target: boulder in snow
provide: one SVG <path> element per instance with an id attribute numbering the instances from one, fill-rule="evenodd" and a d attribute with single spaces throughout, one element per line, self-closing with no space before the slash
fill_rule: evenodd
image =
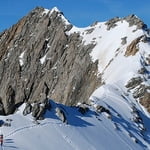
<path id="1" fill-rule="evenodd" d="M 62 122 L 67 124 L 68 123 L 67 120 L 66 116 L 63 110 L 58 107 L 56 107 L 55 112 L 56 110 L 56 114 L 58 117 Z"/>

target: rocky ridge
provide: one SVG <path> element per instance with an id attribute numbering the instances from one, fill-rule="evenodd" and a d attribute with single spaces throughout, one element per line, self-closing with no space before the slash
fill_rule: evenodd
<path id="1" fill-rule="evenodd" d="M 61 12 L 56 8 L 51 9 L 53 10 L 46 10 L 42 8 L 37 7 L 26 16 L 19 21 L 16 25 L 14 25 L 9 29 L 4 31 L 0 36 L 0 46 L 1 44 L 0 53 L 0 92 L 1 102 L 0 114 L 8 114 L 13 113 L 16 108 L 21 104 L 25 102 L 29 102 L 31 103 L 50 98 L 67 105 L 74 105 L 78 102 L 87 101 L 90 95 L 100 83 L 97 76 L 97 63 L 93 63 L 90 58 L 89 54 L 92 49 L 95 46 L 92 44 L 85 46 L 82 44 L 82 40 L 79 34 L 73 34 L 69 36 L 65 33 L 72 28 L 72 25 L 66 20 Z"/>
<path id="2" fill-rule="evenodd" d="M 112 68 L 119 56 L 127 61 L 141 52 L 139 44 L 142 43 L 149 44 L 149 31 L 146 26 L 137 16 L 133 15 L 123 18 L 115 18 L 103 23 L 96 23 L 84 29 L 77 28 L 70 24 L 69 22 L 57 8 L 49 10 L 43 8 L 37 7 L 15 25 L 1 33 L 0 38 L 0 114 L 5 115 L 13 113 L 22 103 L 28 103 L 23 115 L 30 113 L 32 109 L 35 117 L 39 119 L 48 107 L 46 104 L 46 100 L 51 99 L 66 105 L 73 106 L 79 102 L 83 103 L 84 102 L 88 103 L 89 98 L 96 88 L 105 84 L 111 84 L 109 77 L 110 78 L 114 76 L 114 72 Z M 140 62 L 140 67 L 136 68 L 139 70 L 134 70 L 136 72 L 136 77 L 131 77 L 124 83 L 129 93 L 137 100 L 149 110 L 150 106 L 149 101 L 150 97 L 149 92 L 149 74 L 150 54 L 146 51 L 142 51 L 142 56 L 140 53 L 140 60 L 132 59 Z M 121 31 L 119 30 L 128 28 L 130 35 L 129 37 L 126 30 Z M 114 36 L 117 32 L 116 39 L 112 41 L 112 35 Z M 97 54 L 97 50 L 102 50 L 101 54 Z M 121 81 L 120 75 L 116 77 Z M 36 112 L 40 110 L 41 115 Z M 109 58 L 110 53 L 114 54 Z M 116 82 L 114 78 L 112 82 Z M 31 103 L 34 104 L 32 108 Z"/>

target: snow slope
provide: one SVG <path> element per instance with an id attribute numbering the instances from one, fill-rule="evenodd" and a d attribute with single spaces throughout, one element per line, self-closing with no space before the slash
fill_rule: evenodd
<path id="1" fill-rule="evenodd" d="M 94 61 L 98 60 L 99 64 L 99 73 L 102 77 L 105 84 L 96 90 L 90 97 L 91 103 L 89 107 L 89 111 L 84 115 L 79 112 L 77 107 L 69 107 L 50 101 L 52 108 L 51 110 L 46 112 L 45 119 L 37 122 L 35 122 L 31 115 L 23 116 L 22 113 L 24 106 L 23 104 L 14 115 L 4 116 L 0 116 L 0 119 L 7 123 L 7 119 L 12 119 L 11 126 L 1 126 L 1 131 L 4 135 L 4 145 L 3 149 L 7 150 L 12 150 L 16 149 L 23 150 L 60 150 L 58 149 L 67 150 L 121 150 L 150 150 L 150 114 L 133 98 L 132 94 L 127 91 L 125 84 L 133 77 L 138 75 L 137 72 L 142 67 L 141 60 L 150 54 L 150 45 L 141 41 L 139 45 L 139 51 L 135 56 L 125 57 L 125 51 L 127 47 L 134 39 L 147 34 L 144 30 L 140 29 L 135 31 L 136 26 L 129 27 L 129 24 L 124 20 L 117 22 L 117 26 L 108 31 L 104 22 L 93 25 L 86 28 L 78 28 L 74 26 L 70 31 L 65 33 L 69 35 L 77 31 L 82 37 L 82 44 L 96 44 L 91 54 L 91 59 Z M 55 113 L 55 107 L 60 107 L 65 113 L 69 124 L 63 124 L 58 118 Z M 96 112 L 96 108 L 99 104 L 109 110 L 110 114 L 106 112 L 100 113 Z M 123 46 L 121 38 L 123 38 L 127 36 L 127 42 Z M 134 120 L 139 117 L 143 118 L 138 123 Z M 62 15 L 62 18 L 67 25 L 69 23 Z M 23 64 L 23 56 L 20 56 L 20 63 Z M 60 11 L 56 8 L 52 9 L 50 14 L 54 11 Z M 45 10 L 42 14 L 49 13 L 49 10 Z M 41 62 L 42 64 L 46 58 L 41 58 Z M 145 83 L 149 84 L 149 80 L 146 76 L 147 82 Z M 150 69 L 147 65 L 148 70 Z"/>
<path id="2" fill-rule="evenodd" d="M 132 116 L 128 102 L 123 102 L 120 95 L 113 97 L 113 93 L 108 98 L 104 96 L 101 102 L 103 104 L 110 108 L 112 115 L 112 119 L 108 118 L 106 113 L 99 114 L 95 112 L 94 108 L 92 106 L 89 112 L 83 115 L 74 107 L 67 107 L 60 104 L 57 104 L 52 101 L 50 101 L 52 105 L 52 111 L 47 111 L 45 120 L 39 121 L 39 125 L 35 123 L 30 115 L 23 117 L 22 112 L 24 105 L 13 115 L 5 117 L 0 117 L 2 119 L 7 123 L 6 119 L 12 119 L 11 123 L 11 127 L 5 126 L 1 127 L 1 131 L 4 135 L 4 149 L 7 150 L 7 149 L 11 150 L 15 149 L 24 150 L 50 150 L 48 149 L 54 150 L 58 149 L 71 150 L 98 150 L 100 149 L 105 150 L 113 149 L 118 150 L 122 149 L 125 150 L 129 149 L 135 150 L 139 150 L 146 149 L 150 148 L 147 141 L 145 141 L 135 125 L 131 120 Z M 55 114 L 55 110 L 56 106 L 61 108 L 64 110 L 67 117 L 68 123 L 67 125 L 62 123 Z M 135 143 L 135 137 L 138 141 L 138 143 Z M 115 101 L 110 99 L 115 98 Z M 108 99 L 105 102 L 104 99 Z"/>

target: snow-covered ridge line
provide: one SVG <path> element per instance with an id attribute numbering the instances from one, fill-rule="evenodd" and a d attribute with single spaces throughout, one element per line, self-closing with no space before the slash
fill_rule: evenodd
<path id="1" fill-rule="evenodd" d="M 110 82 L 110 72 L 112 77 L 111 81 L 114 81 L 123 79 L 125 77 L 121 78 L 120 73 L 124 71 L 121 68 L 124 68 L 120 66 L 121 61 L 123 61 L 122 65 L 125 65 L 125 69 L 127 67 L 125 75 L 129 76 L 127 74 L 132 72 L 132 71 L 136 72 L 135 68 L 140 67 L 138 56 L 130 58 L 124 57 L 125 52 L 128 45 L 135 39 L 143 35 L 145 35 L 145 31 L 141 29 L 137 29 L 137 28 L 136 24 L 130 27 L 128 22 L 125 20 L 121 20 L 116 23 L 114 27 L 112 27 L 109 31 L 107 28 L 107 22 L 97 23 L 95 25 L 84 28 L 78 28 L 74 26 L 67 34 L 69 35 L 75 32 L 80 34 L 82 36 L 83 40 L 82 44 L 86 45 L 90 44 L 94 44 L 95 46 L 90 54 L 92 59 L 95 62 L 97 59 L 99 62 L 99 72 L 100 74 L 105 72 L 104 76 L 104 80 L 108 80 Z M 117 74 L 114 71 L 113 75 L 111 70 L 115 70 L 113 68 L 109 69 L 109 67 L 108 67 L 110 63 L 112 63 L 114 68 L 116 66 L 121 67 Z M 137 63 L 131 60 L 133 59 L 138 59 Z M 128 66 L 130 66 L 132 67 L 128 67 Z M 113 76 L 114 73 L 114 78 Z"/>
<path id="2" fill-rule="evenodd" d="M 27 40 L 23 43 L 28 43 L 28 38 L 23 37 L 27 35 L 25 31 L 21 37 L 24 39 L 19 41 L 20 46 L 16 44 L 16 49 L 11 53 L 19 52 L 12 57 L 9 50 L 5 58 L 11 57 L 4 65 L 1 70 L 4 80 L 14 76 L 15 80 L 1 81 L 4 85 L 2 89 L 9 88 L 1 92 L 3 100 L 5 100 L 3 104 L 11 107 L 11 103 L 6 104 L 5 102 L 11 102 L 15 98 L 15 102 L 19 100 L 28 102 L 20 106 L 13 115 L 4 116 L 0 116 L 0 129 L 4 136 L 4 149 L 35 150 L 47 150 L 52 149 L 73 150 L 111 150 L 150 150 L 150 114 L 140 106 L 139 99 L 135 99 L 135 95 L 140 93 L 134 93 L 133 84 L 136 84 L 135 89 L 142 87 L 141 91 L 147 92 L 144 87 L 149 86 L 147 91 L 150 92 L 150 44 L 146 36 L 146 32 L 142 29 L 137 29 L 137 25 L 129 25 L 132 23 L 122 19 L 116 19 L 106 22 L 97 23 L 85 28 L 78 28 L 74 26 L 66 26 L 69 24 L 61 12 L 56 8 L 50 10 L 41 8 L 39 15 L 39 19 L 43 19 L 40 25 L 35 24 L 37 28 L 34 32 L 34 28 L 28 28 L 30 35 L 31 48 L 24 48 L 21 41 Z M 70 101 L 74 97 L 72 106 L 70 107 L 48 99 L 52 97 L 54 98 L 56 94 L 60 94 L 54 99 L 58 102 L 61 97 L 64 102 L 66 96 L 65 103 Z M 92 88 L 94 79 L 98 83 L 98 79 L 104 83 L 99 86 L 93 93 L 90 97 L 88 88 Z M 14 59 L 13 58 L 17 58 L 17 66 L 9 68 L 5 78 L 5 66 Z M 77 53 L 79 49 L 79 55 L 75 55 L 75 63 L 72 63 L 72 54 Z M 61 31 L 57 30 L 57 21 L 61 23 L 62 27 L 58 26 Z M 98 63 L 98 75 L 102 78 L 97 78 L 97 61 Z M 17 74 L 13 74 L 15 70 L 12 69 L 17 67 Z M 82 54 L 86 54 L 88 56 L 86 60 Z M 74 104 L 76 100 L 83 103 Z M 32 26 L 35 20 L 31 17 Z M 86 98 L 81 95 L 89 94 Z M 129 55 L 125 55 L 128 48 Z M 89 76 L 89 83 L 85 79 Z M 16 65 L 16 59 L 12 62 Z M 96 68 L 94 71 L 88 68 Z M 75 32 L 79 34 L 70 35 Z M 75 42 L 69 39 L 74 39 L 75 35 Z M 56 59 L 60 54 L 60 59 Z M 35 43 L 40 45 L 33 46 Z M 41 24 L 46 20 L 43 26 Z M 134 78 L 133 82 L 128 82 L 133 79 Z M 75 66 L 79 66 L 76 70 Z M 32 38 L 32 33 L 35 35 Z M 59 87 L 59 80 L 61 85 Z M 82 87 L 85 83 L 87 85 Z M 54 19 L 54 25 L 52 22 Z M 59 35 L 57 38 L 57 32 Z M 35 56 L 33 55 L 35 50 Z"/>
<path id="3" fill-rule="evenodd" d="M 51 14 L 55 11 L 56 12 L 60 12 L 60 10 L 56 7 L 55 7 L 50 10 L 50 14 Z"/>
<path id="4" fill-rule="evenodd" d="M 54 12 L 57 12 L 59 17 L 61 17 L 61 18 L 66 25 L 70 25 L 70 22 L 65 18 L 63 14 L 57 7 L 53 7 L 52 9 L 44 9 L 44 12 L 43 10 L 42 15 L 47 14 L 49 14 L 50 17 Z"/>

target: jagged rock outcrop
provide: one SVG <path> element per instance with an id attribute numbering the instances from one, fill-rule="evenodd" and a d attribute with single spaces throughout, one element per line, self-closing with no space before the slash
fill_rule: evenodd
<path id="1" fill-rule="evenodd" d="M 55 108 L 57 109 L 55 109 L 57 117 L 64 123 L 68 124 L 68 122 L 65 114 L 63 110 L 58 107 Z"/>
<path id="2" fill-rule="evenodd" d="M 130 91 L 132 90 L 132 94 L 135 99 L 139 100 L 140 103 L 146 108 L 149 113 L 150 111 L 150 95 L 149 90 L 150 92 L 150 87 L 149 85 L 145 85 L 144 81 L 145 80 L 140 77 L 134 77 L 136 78 L 132 78 L 129 82 L 128 80 L 128 84 L 125 86 L 129 89 L 127 90 Z"/>
<path id="3" fill-rule="evenodd" d="M 107 25 L 107 30 L 111 30 L 109 29 L 116 27 L 118 25 L 116 23 L 121 20 L 120 19 L 119 17 L 114 17 L 116 18 L 113 18 L 106 22 L 105 25 Z"/>
<path id="4" fill-rule="evenodd" d="M 136 25 L 136 30 L 139 29 L 146 29 L 147 27 L 146 23 L 145 25 L 144 22 L 139 19 L 136 15 L 132 14 L 133 15 L 130 15 L 124 18 L 129 24 L 130 27 L 134 25 Z"/>
<path id="5" fill-rule="evenodd" d="M 139 50 L 137 45 L 139 42 L 143 37 L 144 36 L 141 36 L 131 42 L 128 46 L 125 53 L 125 56 L 134 56 L 138 51 Z"/>
<path id="6" fill-rule="evenodd" d="M 124 45 L 127 43 L 127 37 L 124 37 L 120 39 L 122 40 L 121 44 Z"/>
<path id="7" fill-rule="evenodd" d="M 137 17 L 133 15 L 123 18 L 116 17 L 104 23 L 96 23 L 84 29 L 77 29 L 68 22 L 60 11 L 55 8 L 51 10 L 47 10 L 43 8 L 37 7 L 15 25 L 14 25 L 9 29 L 0 34 L 0 80 L 0 114 L 6 115 L 14 112 L 18 106 L 24 103 L 30 104 L 34 103 L 34 106 L 27 105 L 24 111 L 24 116 L 31 112 L 34 117 L 38 119 L 42 117 L 46 110 L 45 105 L 41 105 L 41 101 L 51 99 L 69 106 L 75 105 L 79 102 L 87 102 L 94 90 L 106 81 L 105 76 L 109 78 L 112 71 L 110 66 L 116 62 L 116 58 L 120 57 L 122 52 L 122 57 L 126 56 L 125 60 L 131 56 L 136 56 L 140 49 L 139 44 L 140 42 L 147 43 L 150 41 L 148 34 L 148 30 L 145 24 Z M 140 62 L 141 68 L 138 68 L 138 75 L 130 80 L 126 85 L 129 92 L 132 90 L 133 97 L 137 99 L 141 99 L 140 102 L 147 101 L 147 98 L 143 101 L 144 93 L 140 88 L 143 84 L 144 80 L 148 80 L 149 76 L 149 72 L 145 66 L 150 65 L 150 56 L 142 53 Z M 120 27 L 127 28 L 122 35 L 120 32 Z M 143 31 L 143 28 L 147 33 L 147 35 L 141 32 L 137 34 L 138 30 Z M 117 33 L 117 37 L 114 43 L 114 37 Z M 130 32 L 129 36 L 127 35 L 126 31 Z M 131 34 L 135 34 L 135 38 Z M 101 51 L 99 56 L 98 51 Z M 95 57 L 93 59 L 92 53 Z"/>
<path id="8" fill-rule="evenodd" d="M 74 105 L 80 101 L 87 101 L 91 94 L 100 83 L 97 76 L 97 62 L 94 63 L 92 62 L 89 54 L 94 45 L 90 44 L 85 46 L 82 43 L 82 39 L 80 35 L 76 33 L 69 35 L 66 34 L 66 31 L 68 31 L 72 28 L 71 24 L 67 23 L 63 16 L 62 12 L 58 11 L 55 8 L 51 11 L 46 11 L 42 8 L 38 7 L 35 9 L 26 16 L 20 20 L 17 24 L 12 26 L 9 30 L 5 30 L 0 36 L 0 95 L 2 99 L 1 102 L 1 114 L 9 114 L 14 112 L 16 107 L 17 107 L 24 102 L 37 102 L 46 98 L 50 98 L 67 105 Z"/>
<path id="9" fill-rule="evenodd" d="M 113 28 L 117 26 L 117 22 L 122 21 L 127 21 L 129 23 L 129 27 L 132 27 L 134 24 L 136 26 L 136 30 L 134 30 L 134 32 L 139 29 L 146 29 L 147 31 L 147 26 L 148 25 L 144 24 L 144 22 L 135 15 L 133 14 L 123 18 L 116 17 L 111 19 L 105 23 L 107 26 L 107 30 L 111 30 L 109 29 Z"/>
<path id="10" fill-rule="evenodd" d="M 140 99 L 140 103 L 148 110 L 149 113 L 150 111 L 150 94 L 147 90 Z M 150 91 L 150 86 L 149 89 Z"/>
<path id="11" fill-rule="evenodd" d="M 26 103 L 26 105 L 23 111 L 23 115 L 25 116 L 31 113 L 32 111 L 32 105 L 30 103 Z"/>

